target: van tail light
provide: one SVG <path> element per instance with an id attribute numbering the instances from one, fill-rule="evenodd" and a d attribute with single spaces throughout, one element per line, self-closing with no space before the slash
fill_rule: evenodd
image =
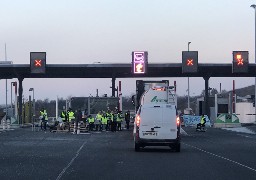
<path id="1" fill-rule="evenodd" d="M 136 126 L 139 126 L 140 124 L 140 120 L 141 120 L 139 115 L 137 115 L 136 118 Z"/>
<path id="2" fill-rule="evenodd" d="M 180 126 L 180 117 L 178 116 L 177 115 L 176 120 L 177 126 Z"/>

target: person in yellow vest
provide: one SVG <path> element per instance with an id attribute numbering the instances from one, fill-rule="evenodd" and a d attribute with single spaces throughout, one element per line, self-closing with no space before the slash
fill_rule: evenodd
<path id="1" fill-rule="evenodd" d="M 44 108 L 42 108 L 39 113 L 40 125 L 41 130 L 43 131 L 44 121 L 44 115 L 43 117 L 44 113 Z"/>
<path id="2" fill-rule="evenodd" d="M 100 110 L 96 116 L 95 121 L 96 131 L 101 130 L 100 126 L 101 128 L 102 115 Z"/>
<path id="3" fill-rule="evenodd" d="M 120 110 L 117 114 L 117 131 L 121 131 L 122 129 L 121 130 L 121 125 L 123 117 L 122 118 L 122 113 Z"/>
<path id="4" fill-rule="evenodd" d="M 40 112 L 40 116 L 42 121 L 41 124 L 41 130 L 42 130 L 46 131 L 46 127 L 48 119 L 47 111 L 43 108 L 42 108 Z"/>
<path id="5" fill-rule="evenodd" d="M 94 121 L 95 121 L 93 117 L 90 115 L 88 116 L 89 130 L 89 131 L 93 131 L 94 125 Z"/>
<path id="6" fill-rule="evenodd" d="M 106 113 L 107 120 L 106 131 L 109 131 L 111 128 L 111 118 L 112 116 L 110 111 L 109 109 Z"/>
<path id="7" fill-rule="evenodd" d="M 106 113 L 104 113 L 102 117 L 102 129 L 105 129 L 107 132 L 107 124 L 108 118 Z"/>
<path id="8" fill-rule="evenodd" d="M 64 109 L 61 113 L 61 118 L 63 122 L 67 122 L 67 114 L 65 110 Z"/>
<path id="9" fill-rule="evenodd" d="M 75 114 L 72 110 L 70 107 L 67 114 L 69 123 L 74 123 L 75 118 Z"/>
<path id="10" fill-rule="evenodd" d="M 200 123 L 197 124 L 197 126 L 196 130 L 201 130 L 202 127 L 205 127 L 206 121 L 206 119 L 203 113 L 201 116 Z"/>

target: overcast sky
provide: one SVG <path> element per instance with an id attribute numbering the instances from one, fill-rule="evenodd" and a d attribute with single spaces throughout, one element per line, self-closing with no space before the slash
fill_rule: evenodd
<path id="1" fill-rule="evenodd" d="M 0 60 L 5 61 L 5 42 L 7 46 L 7 59 L 15 64 L 29 64 L 30 52 L 42 51 L 47 53 L 47 64 L 90 64 L 95 62 L 108 63 L 131 63 L 131 52 L 135 50 L 144 50 L 149 52 L 149 63 L 181 63 L 182 51 L 186 51 L 190 42 L 190 51 L 199 51 L 199 63 L 232 63 L 232 51 L 237 50 L 249 51 L 249 62 L 254 64 L 255 10 L 249 6 L 256 2 L 252 0 L 153 0 L 32 0 L 0 0 Z M 107 94 L 111 96 L 111 79 L 23 79 L 24 98 L 28 98 L 30 87 L 35 88 L 35 99 L 55 99 L 58 94 L 59 97 L 96 95 L 96 89 L 99 89 L 99 95 Z M 232 90 L 232 79 L 236 80 L 236 87 L 240 88 L 254 84 L 254 78 L 210 78 L 209 86 L 219 90 L 219 83 L 223 84 L 221 89 Z M 199 95 L 204 88 L 204 78 L 190 78 L 190 96 Z M 123 95 L 129 95 L 135 92 L 135 79 L 117 79 L 116 84 L 121 80 Z M 162 78 L 170 79 L 171 85 L 176 79 L 177 83 L 177 93 L 182 96 L 187 94 L 187 78 Z M 5 104 L 5 80 L 0 80 L 0 104 Z M 8 80 L 8 103 L 10 102 L 11 82 L 18 79 Z"/>

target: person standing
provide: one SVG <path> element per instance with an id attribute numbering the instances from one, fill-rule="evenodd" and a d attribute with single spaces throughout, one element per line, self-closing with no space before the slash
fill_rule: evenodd
<path id="1" fill-rule="evenodd" d="M 112 132 L 116 132 L 117 120 L 117 114 L 112 111 L 111 116 L 111 130 Z"/>
<path id="2" fill-rule="evenodd" d="M 106 131 L 110 131 L 111 127 L 112 120 L 110 119 L 112 119 L 112 115 L 109 109 L 106 113 L 107 120 Z"/>
<path id="3" fill-rule="evenodd" d="M 129 130 L 130 118 L 130 111 L 128 110 L 125 114 L 125 118 L 126 126 L 127 130 Z"/>
<path id="4" fill-rule="evenodd" d="M 101 125 L 102 117 L 101 111 L 100 110 L 96 116 L 95 121 L 96 131 L 98 131 L 99 130 Z"/>
<path id="5" fill-rule="evenodd" d="M 42 108 L 39 113 L 40 125 L 41 130 L 43 130 L 44 116 L 43 117 L 44 113 L 44 108 Z"/>
<path id="6" fill-rule="evenodd" d="M 63 123 L 67 122 L 67 114 L 65 110 L 64 109 L 61 113 L 61 118 L 63 122 Z"/>
<path id="7" fill-rule="evenodd" d="M 71 108 L 69 108 L 67 115 L 68 115 L 68 119 L 69 123 L 74 123 L 75 118 L 75 114 Z"/>
<path id="8" fill-rule="evenodd" d="M 123 116 L 122 118 L 122 113 L 120 110 L 117 114 L 117 130 L 120 131 L 122 130 L 121 127 L 122 120 Z"/>
<path id="9" fill-rule="evenodd" d="M 107 113 L 104 113 L 102 119 L 102 129 L 105 129 L 107 132 L 107 124 L 108 118 L 106 114 Z"/>
<path id="10" fill-rule="evenodd" d="M 48 119 L 47 110 L 46 112 L 45 108 L 42 108 L 40 112 L 40 116 L 42 121 L 41 124 L 41 130 L 42 130 L 46 131 L 46 127 Z"/>
<path id="11" fill-rule="evenodd" d="M 89 131 L 93 131 L 94 125 L 94 119 L 90 114 L 88 117 L 89 129 Z"/>

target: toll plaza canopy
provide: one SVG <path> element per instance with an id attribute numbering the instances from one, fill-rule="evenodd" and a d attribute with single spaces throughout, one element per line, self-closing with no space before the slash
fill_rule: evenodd
<path id="1" fill-rule="evenodd" d="M 23 78 L 118 78 L 141 77 L 256 77 L 256 64 L 248 64 L 248 72 L 244 73 L 232 73 L 232 64 L 214 64 L 198 63 L 198 71 L 195 73 L 182 73 L 182 63 L 170 63 L 148 64 L 147 73 L 143 74 L 132 74 L 132 67 L 130 63 L 122 64 L 103 64 L 97 63 L 99 64 L 46 64 L 46 73 L 31 73 L 30 68 L 30 64 L 0 64 L 0 79 Z"/>
<path id="2" fill-rule="evenodd" d="M 145 74 L 134 74 L 132 71 L 132 63 L 120 64 L 104 64 L 98 63 L 96 64 L 46 64 L 44 67 L 44 73 L 31 73 L 31 68 L 30 64 L 0 64 L 0 79 L 7 79 L 18 78 L 19 82 L 19 96 L 18 100 L 19 104 L 19 110 L 18 114 L 20 124 L 22 121 L 22 92 L 23 94 L 22 82 L 24 78 L 112 78 L 112 95 L 114 98 L 115 90 L 115 78 L 152 77 L 203 77 L 205 81 L 205 113 L 203 114 L 209 115 L 208 91 L 207 90 L 209 86 L 209 81 L 208 83 L 210 77 L 256 77 L 256 64 L 247 64 L 245 72 L 233 73 L 233 64 L 214 64 L 198 63 L 197 67 L 196 72 L 190 73 L 183 73 L 182 63 L 162 63 L 157 64 L 149 63 L 147 66 L 147 70 Z"/>

